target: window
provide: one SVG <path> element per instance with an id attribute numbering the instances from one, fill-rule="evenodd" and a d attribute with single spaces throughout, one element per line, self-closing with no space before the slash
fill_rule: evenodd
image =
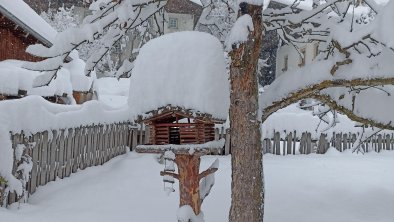
<path id="1" fill-rule="evenodd" d="M 174 18 L 169 18 L 169 28 L 177 29 L 178 27 L 178 19 Z"/>
<path id="2" fill-rule="evenodd" d="M 301 48 L 303 49 L 300 49 L 300 58 L 299 67 L 301 67 L 305 66 L 306 53 L 306 49 L 305 48 Z"/>
<path id="3" fill-rule="evenodd" d="M 284 72 L 288 70 L 288 56 L 287 54 L 284 58 L 284 65 L 282 71 Z"/>

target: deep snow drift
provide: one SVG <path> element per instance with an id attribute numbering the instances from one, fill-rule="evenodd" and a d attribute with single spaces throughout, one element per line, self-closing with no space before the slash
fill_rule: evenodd
<path id="1" fill-rule="evenodd" d="M 266 189 L 265 222 L 388 222 L 392 222 L 394 215 L 393 209 L 394 205 L 394 152 L 372 153 L 364 155 L 355 155 L 347 153 L 331 153 L 327 155 L 277 156 L 265 154 L 264 158 Z M 178 186 L 174 185 L 176 192 L 167 196 L 163 189 L 163 182 L 159 172 L 164 169 L 164 165 L 157 163 L 153 155 L 145 155 L 130 153 L 114 159 L 102 166 L 93 167 L 42 187 L 31 197 L 28 204 L 21 204 L 19 209 L 6 210 L 0 209 L 0 221 L 15 222 L 23 221 L 36 222 L 94 222 L 124 221 L 139 222 L 176 221 L 176 214 L 178 207 Z M 220 167 L 216 175 L 216 183 L 210 195 L 205 199 L 202 208 L 207 222 L 227 222 L 230 203 L 230 177 L 231 171 L 230 156 L 220 157 Z M 206 169 L 218 156 L 206 156 L 202 158 L 201 170 Z"/>

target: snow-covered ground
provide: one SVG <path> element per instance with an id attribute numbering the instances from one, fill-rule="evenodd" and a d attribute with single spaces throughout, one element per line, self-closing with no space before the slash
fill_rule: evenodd
<path id="1" fill-rule="evenodd" d="M 374 153 L 363 155 L 355 155 L 347 153 L 337 153 L 332 150 L 326 155 L 313 155 L 283 156 L 266 155 L 264 158 L 266 186 L 266 207 L 265 222 L 377 222 L 392 222 L 394 217 L 394 152 Z M 68 178 L 50 183 L 46 186 L 38 189 L 37 193 L 32 196 L 28 204 L 23 204 L 17 209 L 6 210 L 0 207 L 0 221 L 14 222 L 18 221 L 41 222 L 89 222 L 126 221 L 139 222 L 176 221 L 176 213 L 178 205 L 178 195 L 177 191 L 168 196 L 163 191 L 163 182 L 158 172 L 165 167 L 154 160 L 154 155 L 141 155 L 132 152 L 114 159 L 103 166 L 94 167 L 77 173 Z M 216 175 L 216 183 L 210 195 L 204 200 L 203 207 L 206 222 L 227 222 L 230 203 L 230 177 L 231 171 L 230 156 L 220 157 L 220 168 Z M 202 169 L 206 168 L 218 157 L 214 156 L 207 156 L 202 159 Z"/>

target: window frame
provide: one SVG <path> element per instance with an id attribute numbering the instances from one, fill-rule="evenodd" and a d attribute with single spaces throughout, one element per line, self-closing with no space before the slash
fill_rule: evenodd
<path id="1" fill-rule="evenodd" d="M 170 18 L 169 17 L 168 28 L 177 29 L 178 29 L 178 19 L 176 18 Z"/>

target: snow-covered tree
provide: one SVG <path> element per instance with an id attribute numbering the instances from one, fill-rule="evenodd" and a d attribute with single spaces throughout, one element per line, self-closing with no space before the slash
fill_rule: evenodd
<path id="1" fill-rule="evenodd" d="M 111 48 L 117 44 L 131 31 L 135 30 L 143 24 L 148 23 L 148 19 L 160 11 L 164 6 L 166 2 L 161 0 L 145 0 L 141 1 L 131 0 L 98 0 L 92 2 L 90 9 L 93 10 L 93 14 L 86 17 L 80 26 L 70 28 L 65 31 L 58 34 L 53 45 L 49 48 L 39 44 L 31 46 L 26 50 L 30 53 L 48 59 L 35 63 L 26 63 L 25 68 L 44 72 L 45 73 L 34 80 L 34 86 L 40 86 L 47 85 L 57 74 L 60 69 L 67 60 L 73 50 L 77 49 L 83 44 L 98 41 L 100 48 L 90 55 L 86 62 L 85 72 L 88 77 L 91 73 L 111 49 Z"/>
<path id="2" fill-rule="evenodd" d="M 59 10 L 53 11 L 49 6 L 48 10 L 41 13 L 40 16 L 56 30 L 56 31 L 61 32 L 67 30 L 68 28 L 77 27 L 79 23 L 80 18 L 75 14 L 73 12 L 74 7 L 68 8 L 67 8 L 63 6 L 58 9 Z"/>
<path id="3" fill-rule="evenodd" d="M 74 12 L 74 7 L 67 8 L 64 5 L 56 10 L 54 10 L 49 6 L 47 11 L 41 13 L 41 17 L 53 27 L 57 32 L 62 32 L 70 28 L 75 28 L 79 26 L 80 22 L 83 18 L 80 18 L 79 15 Z M 96 66 L 96 70 L 101 73 L 107 76 L 115 76 L 119 67 L 119 59 L 117 55 L 116 48 L 124 48 L 125 42 L 129 40 L 128 36 L 124 36 L 115 47 L 113 45 L 109 51 Z M 99 39 L 97 39 L 91 42 L 86 42 L 82 44 L 77 48 L 80 58 L 86 61 L 103 46 Z M 105 29 L 104 33 L 107 31 Z"/>
<path id="4" fill-rule="evenodd" d="M 264 193 L 260 124 L 276 111 L 302 99 L 313 98 L 345 114 L 353 120 L 360 123 L 393 130 L 393 119 L 385 107 L 394 105 L 393 99 L 390 95 L 394 78 L 394 67 L 390 63 L 394 57 L 393 44 L 393 35 L 388 31 L 394 21 L 393 16 L 394 3 L 390 2 L 383 8 L 369 0 L 362 2 L 359 6 L 358 2 L 343 0 L 329 0 L 321 4 L 316 1 L 310 9 L 300 10 L 302 1 L 294 1 L 292 5 L 275 8 L 268 8 L 268 1 L 241 1 L 238 12 L 238 18 L 226 40 L 232 61 L 230 68 L 230 74 L 232 89 L 230 113 L 232 157 L 232 206 L 230 212 L 230 221 L 263 221 Z M 276 80 L 258 97 L 256 70 L 261 41 L 264 41 L 263 33 L 275 29 L 283 41 L 298 48 L 299 44 L 315 41 L 320 42 L 320 54 L 315 62 L 302 68 L 286 72 Z M 359 22 L 358 14 L 360 10 L 367 10 L 374 21 Z M 369 105 L 373 101 L 375 106 Z"/>
<path id="5" fill-rule="evenodd" d="M 206 10 L 203 15 L 207 23 L 204 28 L 223 40 L 231 58 L 230 70 L 231 88 L 230 124 L 231 128 L 232 163 L 232 204 L 230 212 L 230 221 L 248 221 L 252 222 L 263 221 L 264 195 L 263 170 L 260 127 L 262 122 L 279 109 L 305 98 L 311 98 L 322 102 L 326 105 L 345 114 L 354 121 L 380 128 L 394 129 L 394 122 L 390 110 L 394 104 L 391 96 L 394 82 L 394 36 L 391 30 L 394 24 L 394 2 L 390 2 L 383 8 L 372 0 L 356 1 L 342 0 L 312 1 L 308 7 L 304 5 L 307 1 L 296 0 L 289 5 L 281 4 L 277 7 L 269 8 L 269 0 L 241 0 L 237 2 L 221 0 L 204 3 Z M 39 45 L 29 47 L 28 52 L 48 59 L 41 62 L 25 65 L 29 68 L 47 72 L 36 81 L 37 86 L 46 84 L 54 78 L 70 52 L 86 42 L 100 41 L 103 47 L 91 56 L 87 63 L 86 74 L 89 75 L 113 45 L 120 41 L 127 32 L 147 23 L 149 18 L 162 9 L 166 2 L 158 0 L 102 0 L 92 3 L 99 9 L 91 16 L 87 17 L 81 27 L 69 29 L 58 36 L 53 46 L 49 48 Z M 261 44 L 264 39 L 264 33 L 274 29 L 283 41 L 298 48 L 300 44 L 314 41 L 320 43 L 318 57 L 314 62 L 296 70 L 289 70 L 277 79 L 259 96 L 256 72 L 259 58 Z M 369 12 L 359 14 L 359 9 Z"/>

